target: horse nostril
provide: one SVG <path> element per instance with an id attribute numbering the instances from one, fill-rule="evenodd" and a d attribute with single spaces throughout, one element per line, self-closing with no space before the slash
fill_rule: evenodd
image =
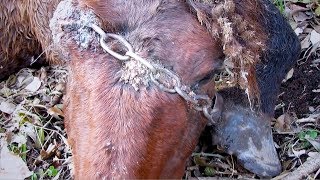
<path id="1" fill-rule="evenodd" d="M 212 108 L 210 115 L 211 113 L 211 118 L 213 125 L 217 123 L 221 117 L 222 112 L 224 107 L 224 102 L 223 98 L 220 94 L 216 92 L 215 95 L 212 100 L 215 103 L 212 103 L 212 105 L 211 110 Z"/>

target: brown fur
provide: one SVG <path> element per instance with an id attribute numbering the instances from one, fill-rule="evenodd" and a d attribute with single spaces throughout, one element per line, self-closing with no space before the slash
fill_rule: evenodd
<path id="1" fill-rule="evenodd" d="M 265 46 L 268 35 L 266 32 L 262 22 L 264 11 L 264 9 L 258 0 L 246 0 L 242 1 L 238 0 L 203 1 L 195 0 L 189 0 L 188 2 L 196 14 L 200 22 L 205 24 L 207 28 L 212 34 L 215 37 L 222 40 L 223 49 L 227 59 L 230 59 L 234 64 L 233 71 L 235 74 L 239 85 L 244 89 L 248 88 L 248 92 L 252 99 L 250 100 L 258 99 L 259 95 L 259 92 L 256 79 L 255 67 L 257 63 L 259 63 L 261 55 L 266 47 Z M 248 73 L 246 77 L 240 75 L 242 73 Z"/>
<path id="2" fill-rule="evenodd" d="M 196 144 L 200 134 L 206 123 L 206 120 L 201 113 L 196 111 L 182 98 L 178 95 L 164 92 L 154 86 L 142 88 L 137 93 L 132 86 L 119 82 L 121 66 L 120 62 L 109 55 L 102 52 L 94 52 L 90 49 L 79 52 L 74 44 L 70 44 L 72 50 L 70 78 L 68 89 L 66 119 L 67 132 L 73 149 L 75 170 L 75 178 L 109 178 L 113 177 L 124 178 L 182 178 L 186 161 Z M 209 33 L 197 22 L 196 18 L 189 13 L 186 4 L 182 2 L 170 1 L 166 3 L 158 0 L 146 2 L 123 1 L 122 5 L 113 5 L 114 1 L 101 1 L 100 3 L 85 1 L 107 24 L 112 24 L 114 32 L 121 32 L 124 25 L 126 30 L 126 37 L 139 53 L 148 58 L 160 60 L 162 64 L 173 69 L 181 78 L 184 84 L 191 85 L 213 71 L 223 55 L 218 43 L 215 43 Z M 212 95 L 214 91 L 214 84 L 211 82 L 207 89 L 203 88 L 198 90 Z M 87 79 L 95 79 L 93 82 Z"/>
<path id="3" fill-rule="evenodd" d="M 57 56 L 58 52 L 51 45 L 51 32 L 49 28 L 49 21 L 53 13 L 56 6 L 61 0 L 47 0 L 45 1 L 35 0 L 17 1 L 5 0 L 0 3 L 0 51 L 0 79 L 4 78 L 20 68 L 25 67 L 31 64 L 33 60 L 37 59 L 40 54 L 45 51 L 44 55 L 50 63 L 58 63 L 59 60 Z"/>
<path id="4" fill-rule="evenodd" d="M 201 113 L 196 111 L 179 95 L 166 93 L 151 85 L 136 92 L 132 86 L 119 82 L 122 64 L 99 48 L 95 52 L 92 48 L 79 50 L 77 44 L 65 38 L 66 44 L 61 44 L 61 48 L 68 48 L 71 58 L 70 65 L 70 77 L 67 87 L 65 121 L 69 139 L 73 152 L 76 179 L 107 178 L 113 177 L 130 178 L 179 178 L 183 175 L 186 160 L 192 151 L 206 123 L 206 119 Z M 252 1 L 247 0 L 243 3 L 228 1 L 222 4 L 223 8 L 219 10 L 219 6 L 210 3 L 203 6 L 210 11 L 196 11 L 205 15 L 202 19 L 207 28 L 201 26 L 196 17 L 190 12 L 190 8 L 186 2 L 182 1 L 160 0 L 140 1 L 128 0 L 111 1 L 101 0 L 81 0 L 82 7 L 91 7 L 100 18 L 105 31 L 117 33 L 122 33 L 143 57 L 159 61 L 166 67 L 177 73 L 185 85 L 193 86 L 220 66 L 224 54 L 231 58 L 236 58 L 239 54 L 238 66 L 249 72 L 249 87 L 255 87 L 254 73 L 252 68 L 257 60 L 264 43 L 263 29 L 259 25 L 256 6 Z M 30 62 L 30 58 L 44 51 L 49 62 L 54 63 L 60 61 L 57 49 L 51 45 L 52 41 L 48 23 L 59 0 L 47 1 L 28 0 L 27 2 L 6 0 L 0 4 L 0 20 L 6 25 L 1 25 L 0 45 L 0 63 L 3 68 L 0 72 L 9 73 L 9 67 L 15 69 Z M 213 95 L 215 91 L 213 82 L 209 82 L 204 86 L 200 86 L 197 92 Z M 227 34 L 223 34 L 223 26 L 227 22 L 231 22 L 232 31 L 230 35 L 231 39 L 226 39 Z M 255 6 L 244 6 L 243 9 L 234 8 L 246 2 Z M 261 46 L 256 46 L 255 34 L 260 36 Z M 249 22 L 240 27 L 242 20 Z M 243 51 L 246 47 L 250 51 Z"/>

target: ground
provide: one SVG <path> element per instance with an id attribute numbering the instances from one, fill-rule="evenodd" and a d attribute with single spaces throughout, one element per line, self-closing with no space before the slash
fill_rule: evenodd
<path id="1" fill-rule="evenodd" d="M 63 97 L 67 75 L 67 68 L 59 66 L 51 66 L 38 69 L 24 69 L 8 78 L 7 80 L 0 82 L 0 163 L 0 177 L 8 179 L 12 178 L 43 179 L 70 179 L 70 159 L 71 155 L 70 150 L 66 143 L 66 135 L 63 125 Z M 278 179 L 295 170 L 311 158 L 319 157 L 320 147 L 320 27 L 320 2 L 309 0 L 293 0 L 285 1 L 279 0 L 275 2 L 281 11 L 287 16 L 288 20 L 301 40 L 302 50 L 299 60 L 282 84 L 276 108 L 276 115 L 273 121 L 273 133 L 280 159 L 284 170 Z M 208 134 L 204 133 L 195 151 L 189 159 L 185 177 L 209 177 L 207 176 L 234 178 L 257 178 L 255 175 L 245 170 L 236 162 L 236 158 L 221 152 L 218 147 L 208 145 Z M 309 170 L 305 179 L 313 179 L 320 178 L 320 170 L 318 166 L 318 169 Z M 13 162 L 11 167 L 6 166 L 2 167 L 7 162 Z M 303 170 L 307 172 L 308 168 Z"/>

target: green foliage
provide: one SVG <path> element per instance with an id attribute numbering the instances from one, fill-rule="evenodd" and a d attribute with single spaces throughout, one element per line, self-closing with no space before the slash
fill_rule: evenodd
<path id="1" fill-rule="evenodd" d="M 35 173 L 33 173 L 31 177 L 31 180 L 38 180 L 37 174 Z"/>
<path id="2" fill-rule="evenodd" d="M 19 126 L 21 126 L 27 122 L 31 122 L 31 119 L 24 113 L 20 113 L 22 112 L 18 113 L 18 115 L 20 118 Z"/>
<path id="3" fill-rule="evenodd" d="M 210 176 L 211 177 L 215 175 L 215 170 L 211 167 L 206 167 L 204 171 L 204 172 L 206 176 Z"/>
<path id="4" fill-rule="evenodd" d="M 273 0 L 274 5 L 275 4 L 282 14 L 284 13 L 285 9 L 285 1 L 283 0 Z"/>
<path id="5" fill-rule="evenodd" d="M 19 148 L 18 146 L 14 144 L 10 144 L 9 146 L 8 144 L 8 149 L 15 154 L 19 155 L 26 163 L 26 158 L 27 148 L 26 144 L 22 144 Z"/>
<path id="6" fill-rule="evenodd" d="M 57 169 L 56 170 L 54 166 L 50 166 L 47 170 L 45 174 L 46 174 L 50 177 L 54 177 L 58 174 L 58 170 Z"/>
<path id="7" fill-rule="evenodd" d="M 44 128 L 43 130 L 43 128 L 39 128 L 37 131 L 38 139 L 38 143 L 37 141 L 38 145 L 43 145 L 45 140 Z"/>
<path id="8" fill-rule="evenodd" d="M 315 13 L 317 16 L 320 16 L 320 4 L 319 2 L 319 6 L 316 8 Z"/>
<path id="9" fill-rule="evenodd" d="M 21 151 L 20 156 L 26 163 L 26 158 L 27 148 L 26 144 L 22 144 L 20 148 L 20 153 Z"/>
<path id="10" fill-rule="evenodd" d="M 306 141 L 306 138 L 309 138 L 313 140 L 318 136 L 318 131 L 313 129 L 308 129 L 310 130 L 302 131 L 298 134 L 299 140 L 304 141 Z"/>
<path id="11" fill-rule="evenodd" d="M 298 135 L 299 140 L 302 142 L 302 146 L 303 148 L 307 148 L 311 146 L 311 143 L 307 140 L 315 140 L 319 134 L 319 131 L 312 129 L 308 129 L 310 130 L 301 131 Z"/>

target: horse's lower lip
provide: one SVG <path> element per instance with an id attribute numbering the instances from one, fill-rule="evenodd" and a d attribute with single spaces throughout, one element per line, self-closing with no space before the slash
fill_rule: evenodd
<path id="1" fill-rule="evenodd" d="M 251 145 L 249 141 L 249 149 L 244 152 L 240 151 L 236 153 L 237 157 L 239 161 L 245 168 L 261 177 L 273 177 L 281 173 L 282 168 L 276 151 L 274 145 L 274 143 L 269 140 L 266 140 L 262 139 L 262 144 L 264 148 L 260 150 L 257 150 L 253 143 Z"/>
<path id="2" fill-rule="evenodd" d="M 252 172 L 255 172 L 258 176 L 263 177 L 272 177 L 276 176 L 281 173 L 282 169 L 281 165 L 278 159 L 272 159 L 276 161 L 273 163 L 266 163 L 266 162 L 255 159 L 248 159 L 242 160 L 238 158 L 241 164 L 247 169 Z"/>

